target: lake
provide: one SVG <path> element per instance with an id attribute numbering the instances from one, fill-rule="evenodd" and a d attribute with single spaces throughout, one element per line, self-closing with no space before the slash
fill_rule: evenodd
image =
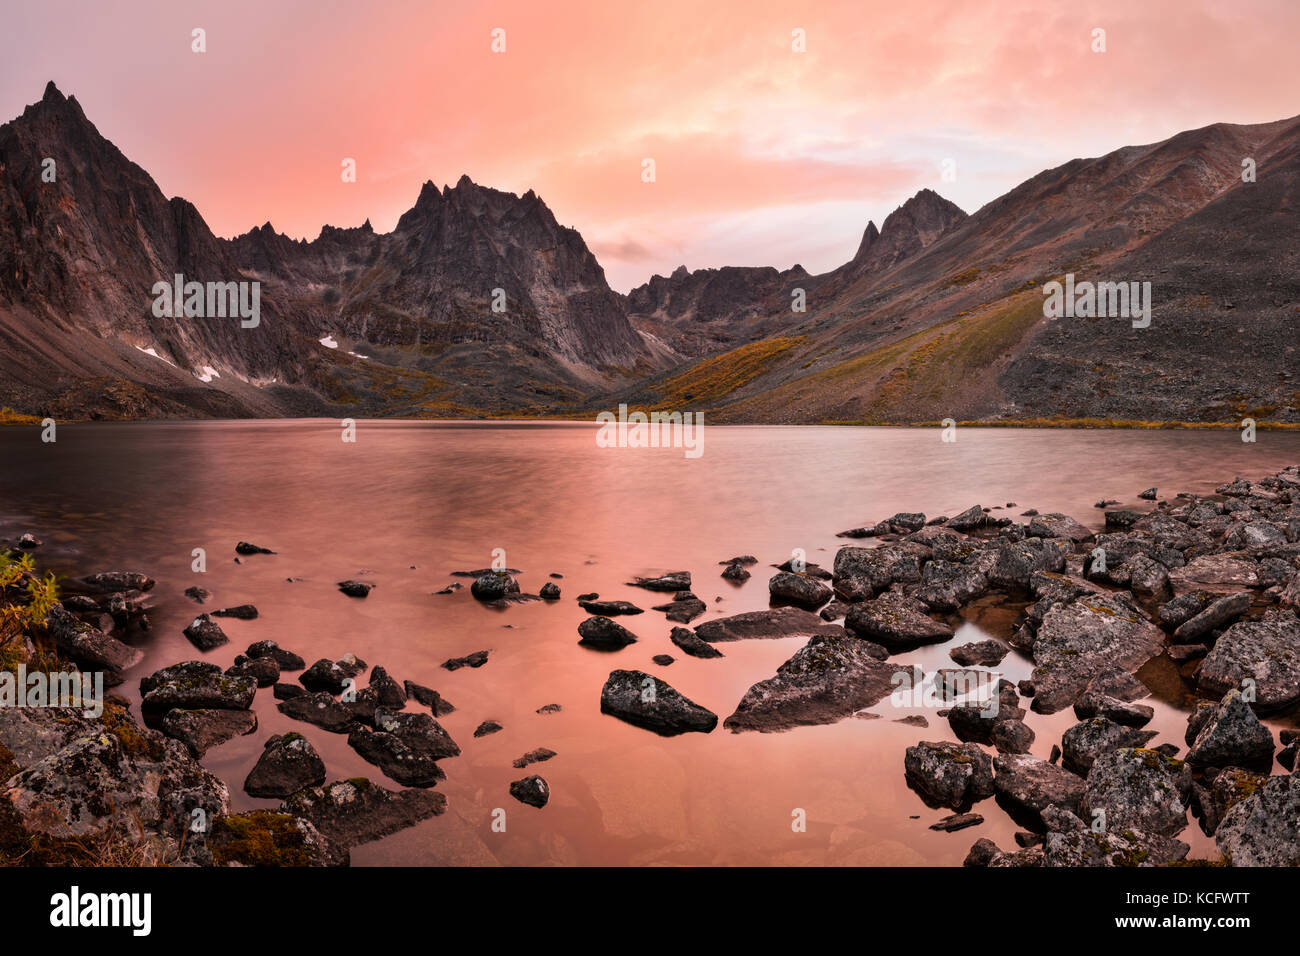
<path id="1" fill-rule="evenodd" d="M 358 422 L 355 444 L 341 441 L 338 421 L 112 423 L 59 426 L 58 442 L 43 445 L 36 427 L 0 429 L 0 536 L 31 531 L 44 540 L 41 564 L 78 576 L 95 570 L 140 569 L 158 580 L 148 596 L 153 626 L 138 642 L 146 656 L 120 690 L 138 706 L 138 678 L 180 660 L 207 659 L 227 667 L 253 640 L 272 639 L 310 661 L 352 653 L 404 680 L 436 688 L 457 710 L 439 721 L 463 749 L 445 762 L 448 812 L 417 827 L 352 851 L 353 864 L 959 864 L 978 837 L 1012 848 L 1016 826 L 991 799 L 976 805 L 987 822 L 951 835 L 927 828 L 948 811 L 929 810 L 904 782 L 903 749 L 919 740 L 954 739 L 945 721 L 925 712 L 928 730 L 893 722 L 906 714 L 886 700 L 872 710 L 884 717 L 781 732 L 661 737 L 600 713 L 600 688 L 613 668 L 643 669 L 725 718 L 753 683 L 772 675 L 802 640 L 736 642 L 720 645 L 723 659 L 686 657 L 668 640 L 672 624 L 649 606 L 669 599 L 625 584 L 636 575 L 688 569 L 709 611 L 693 623 L 767 606 L 769 568 L 798 550 L 829 568 L 843 531 L 899 513 L 954 514 L 974 504 L 1063 512 L 1100 529 L 1103 513 L 1093 505 L 1102 496 L 1149 508 L 1136 493 L 1206 492 L 1236 476 L 1259 477 L 1300 460 L 1300 435 L 1261 431 L 1254 445 L 1232 432 L 958 429 L 957 442 L 941 442 L 939 430 L 846 427 L 708 427 L 702 455 L 688 458 L 681 448 L 597 447 L 595 424 Z M 333 779 L 366 776 L 396 786 L 346 746 L 346 738 L 285 718 L 267 688 L 257 693 L 259 730 L 208 752 L 202 763 L 228 782 L 236 810 L 278 805 L 247 796 L 241 788 L 268 735 L 295 730 L 317 746 Z M 562 600 L 497 609 L 481 606 L 450 572 L 489 567 L 498 548 L 534 594 L 554 571 Z M 614 654 L 579 647 L 577 593 L 633 601 L 647 613 L 618 619 L 641 639 Z M 253 603 L 262 615 L 254 621 L 221 620 L 231 642 L 205 656 L 181 634 L 200 608 L 182 592 L 195 584 L 213 593 L 204 609 Z M 1008 612 L 973 613 L 949 643 L 898 656 L 925 669 L 952 665 L 947 648 L 989 635 L 1006 638 L 1013 618 Z M 1181 746 L 1188 703 L 1177 688 L 1159 685 L 1154 742 Z M 508 795 L 510 781 L 539 772 L 551 784 L 551 803 L 539 812 Z M 1043 758 L 1074 719 L 1070 711 L 1029 716 Z M 719 561 L 753 553 L 760 561 L 745 585 L 725 582 Z M 492 649 L 487 665 L 450 672 L 439 665 L 448 658 Z M 1028 676 L 1032 663 L 1015 651 L 996 670 L 1014 681 Z M 527 751 L 547 746 L 559 755 L 522 772 L 510 764 Z M 335 582 L 356 577 L 376 585 L 366 600 L 344 597 Z M 1203 857 L 1213 845 L 1193 824 L 1181 835 Z M 234 560 L 244 539 L 277 553 Z M 487 718 L 505 730 L 476 740 L 472 731 Z M 190 569 L 196 547 L 207 553 L 206 573 Z M 493 810 L 506 812 L 505 832 L 492 832 Z M 792 815 L 802 810 L 806 832 L 794 832 Z M 651 663 L 654 654 L 672 654 L 667 668 Z"/>

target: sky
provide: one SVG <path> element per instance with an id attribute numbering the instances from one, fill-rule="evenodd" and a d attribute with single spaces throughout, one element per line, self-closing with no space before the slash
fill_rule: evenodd
<path id="1" fill-rule="evenodd" d="M 823 272 L 851 258 L 870 219 L 877 223 L 922 188 L 934 189 L 970 213 L 1043 169 L 1216 122 L 1263 123 L 1300 114 L 1298 0 L 859 0 L 852 2 L 749 0 L 361 0 L 0 0 L 0 121 L 17 116 L 53 80 L 124 153 L 151 173 L 165 194 L 192 200 L 217 235 L 233 236 L 268 221 L 294 238 L 315 238 L 324 224 L 391 230 L 426 181 L 454 184 L 464 173 L 480 184 L 519 193 L 535 189 L 562 224 L 578 229 L 620 292 L 680 266 L 767 265 Z M 343 160 L 356 160 L 356 182 L 342 179 Z M 206 52 L 193 51 L 195 28 L 205 32 Z M 504 52 L 493 51 L 495 30 L 504 30 Z M 1095 51 L 1095 30 L 1104 30 L 1104 52 Z"/>

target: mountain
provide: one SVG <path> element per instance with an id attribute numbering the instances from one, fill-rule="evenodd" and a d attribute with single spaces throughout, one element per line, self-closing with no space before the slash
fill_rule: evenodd
<path id="1" fill-rule="evenodd" d="M 812 277 L 799 265 L 780 272 L 770 267 L 728 267 L 690 272 L 683 265 L 666 278 L 658 275 L 629 293 L 625 301 L 633 324 L 669 343 L 679 354 L 699 356 L 774 334 L 792 323 L 794 292 L 801 289 L 809 302 L 824 302 L 841 293 L 853 282 L 883 271 L 924 249 L 966 217 L 959 207 L 926 188 L 885 218 L 882 230 L 869 221 L 856 254 L 849 262 L 826 274 Z"/>
<path id="2" fill-rule="evenodd" d="M 268 223 L 230 240 L 215 237 L 191 203 L 165 198 L 151 178 L 96 131 L 77 102 L 49 85 L 40 101 L 0 128 L 0 405 L 56 418 L 316 415 L 442 417 L 561 415 L 583 418 L 619 403 L 708 412 L 714 422 L 1233 421 L 1300 422 L 1295 324 L 1300 308 L 1300 118 L 1250 126 L 1218 124 L 1043 171 L 968 216 L 933 190 L 921 190 L 876 226 L 869 222 L 853 257 L 830 272 L 751 267 L 675 271 L 619 296 L 578 232 L 563 226 L 533 191 L 518 197 L 462 179 L 453 186 L 426 184 L 392 232 L 325 226 L 313 241 L 290 239 Z M 1043 291 L 1069 274 L 1081 282 L 1150 284 L 1150 324 L 1140 328 L 1123 317 L 1047 318 Z M 259 320 L 166 313 L 154 286 L 184 280 L 259 291 Z M 1247 157 L 1258 177 L 1242 179 Z"/>
<path id="3" fill-rule="evenodd" d="M 924 201 L 941 215 L 903 216 L 896 230 L 888 219 L 877 237 L 869 226 L 854 261 L 812 281 L 807 315 L 790 317 L 760 337 L 744 335 L 754 303 L 738 296 L 731 312 L 734 333 L 727 348 L 602 400 L 692 406 L 722 422 L 901 422 L 1095 419 L 1117 421 L 1300 421 L 1295 325 L 1300 298 L 1300 118 L 1249 126 L 1219 124 L 1044 171 L 965 218 L 943 212 L 933 197 Z M 1135 329 L 1127 318 L 1045 318 L 1044 285 L 1068 273 L 1085 282 L 1151 282 L 1151 324 Z M 1255 160 L 1257 181 L 1243 182 L 1243 158 Z M 916 241 L 892 240 L 915 229 Z"/>
<path id="4" fill-rule="evenodd" d="M 352 413 L 426 415 L 534 412 L 630 381 L 674 361 L 671 351 L 638 335 L 578 232 L 562 226 L 534 192 L 521 197 L 479 186 L 467 179 L 440 191 L 430 182 L 391 234 L 377 235 L 368 222 L 355 229 L 325 228 L 313 242 L 293 241 L 267 225 L 229 241 L 215 237 L 191 203 L 164 197 L 153 180 L 98 132 L 77 103 L 50 84 L 41 100 L 0 130 L 0 402 L 20 409 L 66 416 L 125 417 Z M 236 318 L 156 315 L 154 285 L 179 275 L 204 283 L 257 283 L 261 312 L 255 327 Z M 42 180 L 46 157 L 55 160 L 53 183 Z"/>

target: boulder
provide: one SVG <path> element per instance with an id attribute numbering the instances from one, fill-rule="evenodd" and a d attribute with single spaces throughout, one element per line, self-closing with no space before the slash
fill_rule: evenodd
<path id="1" fill-rule="evenodd" d="M 1085 820 L 1104 820 L 1104 828 L 1111 833 L 1133 829 L 1159 836 L 1175 836 L 1187 826 L 1187 803 L 1191 786 L 1190 773 L 1182 761 L 1168 757 L 1160 751 L 1140 748 L 1122 748 L 1097 755 L 1087 776 L 1085 792 L 1080 805 L 1081 815 Z"/>
<path id="2" fill-rule="evenodd" d="M 662 680 L 637 670 L 614 670 L 609 676 L 601 692 L 601 711 L 665 737 L 689 732 L 709 733 L 717 726 L 717 715 L 686 698 Z"/>
<path id="3" fill-rule="evenodd" d="M 1044 713 L 1053 713 L 1071 704 L 1081 696 L 1092 678 L 1117 668 L 1132 673 L 1163 651 L 1162 632 L 1149 622 L 1129 599 L 1121 593 L 1087 595 L 1055 607 L 1046 614 L 1037 630 L 1032 649 L 1035 665 L 1032 677 L 1035 687 L 1034 710 Z"/>
<path id="4" fill-rule="evenodd" d="M 705 642 L 714 643 L 753 639 L 808 638 L 815 636 L 839 636 L 845 633 L 843 627 L 822 621 L 816 614 L 794 607 L 783 607 L 734 615 L 705 622 L 695 628 L 695 634 Z"/>
<path id="5" fill-rule="evenodd" d="M 1198 721 L 1199 728 L 1187 754 L 1187 762 L 1196 768 L 1233 766 L 1266 771 L 1272 766 L 1275 744 L 1271 731 L 1259 721 L 1254 712 L 1243 699 L 1240 691 L 1234 689 L 1226 694 L 1220 703 L 1206 717 L 1203 713 Z"/>
<path id="6" fill-rule="evenodd" d="M 605 649 L 619 649 L 637 641 L 637 636 L 613 620 L 602 616 L 593 616 L 582 622 L 578 627 L 580 638 L 579 643 L 587 646 Z"/>
<path id="7" fill-rule="evenodd" d="M 284 798 L 306 787 L 319 786 L 325 782 L 326 772 L 325 764 L 315 749 L 305 737 L 295 732 L 272 736 L 267 740 L 262 753 L 245 780 L 244 789 L 250 796 Z"/>
<path id="8" fill-rule="evenodd" d="M 928 616 L 925 605 L 894 591 L 888 591 L 873 600 L 853 605 L 846 614 L 845 627 L 859 637 L 878 643 L 891 651 L 909 649 L 925 644 L 946 641 L 954 635 L 952 627 Z"/>
<path id="9" fill-rule="evenodd" d="M 190 660 L 163 668 L 140 680 L 141 708 L 143 712 L 160 714 L 173 708 L 246 710 L 250 707 L 256 692 L 256 681 L 251 678 L 225 675 L 218 665 Z"/>
<path id="10" fill-rule="evenodd" d="M 905 753 L 905 777 L 908 785 L 932 808 L 946 807 L 964 813 L 977 802 L 991 796 L 994 790 L 992 760 L 978 745 L 970 743 L 934 742 L 924 741 L 908 748 Z"/>
<path id="11" fill-rule="evenodd" d="M 915 669 L 884 662 L 884 649 L 867 641 L 845 636 L 816 636 L 777 669 L 776 675 L 752 686 L 723 725 L 735 732 L 754 730 L 768 732 L 788 729 L 795 726 L 832 723 L 875 704 L 889 695 L 903 683 L 912 688 L 921 681 Z"/>
<path id="12" fill-rule="evenodd" d="M 174 708 L 166 712 L 160 725 L 165 734 L 185 744 L 193 757 L 200 758 L 209 750 L 238 736 L 250 734 L 256 731 L 258 724 L 256 716 L 251 710 L 205 709 Z"/>
<path id="13" fill-rule="evenodd" d="M 211 650 L 228 642 L 228 638 L 220 627 L 209 614 L 202 614 L 193 620 L 184 630 L 184 634 L 196 648 L 202 651 Z"/>
<path id="14" fill-rule="evenodd" d="M 1197 672 L 1198 689 L 1204 693 L 1220 697 L 1232 689 L 1241 688 L 1246 680 L 1252 681 L 1255 697 L 1252 706 L 1259 713 L 1269 713 L 1288 708 L 1300 701 L 1300 618 L 1290 611 L 1272 611 L 1259 621 L 1235 623 L 1221 635 Z"/>

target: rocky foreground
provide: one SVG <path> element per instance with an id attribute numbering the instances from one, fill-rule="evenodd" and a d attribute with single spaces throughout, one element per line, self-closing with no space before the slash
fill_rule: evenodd
<path id="1" fill-rule="evenodd" d="M 1209 496 L 1142 494 L 1151 510 L 1105 510 L 1105 531 L 1096 534 L 1069 516 L 1024 511 L 1020 521 L 976 505 L 950 518 L 904 513 L 841 535 L 871 542 L 840 547 L 831 570 L 794 560 L 776 568 L 768 583 L 771 608 L 688 625 L 707 611 L 685 570 L 628 582 L 657 596 L 674 646 L 690 657 L 724 661 L 728 642 L 797 637 L 807 642 L 771 676 L 750 688 L 725 720 L 640 669 L 615 668 L 599 693 L 600 711 L 656 734 L 775 731 L 866 716 L 887 701 L 912 709 L 923 692 L 938 700 L 950 734 L 926 730 L 904 756 L 904 779 L 928 806 L 953 811 L 934 828 L 956 831 L 983 821 L 975 806 L 991 798 L 1023 828 L 1013 849 L 978 840 L 965 862 L 973 866 L 1109 866 L 1184 863 L 1190 848 L 1177 837 L 1196 819 L 1222 855 L 1206 862 L 1245 865 L 1300 865 L 1300 778 L 1295 773 L 1300 730 L 1272 731 L 1259 716 L 1290 723 L 1300 700 L 1300 465 L 1255 482 L 1237 478 Z M 140 718 L 111 693 L 98 717 L 77 708 L 0 708 L 0 859 L 12 864 L 346 865 L 350 849 L 446 811 L 441 762 L 462 752 L 436 719 L 455 709 L 438 692 L 351 656 L 312 663 L 272 641 L 258 641 L 226 670 L 197 658 L 142 677 Z M 142 573 L 117 570 L 67 583 L 62 602 L 18 639 L 0 645 L 3 669 L 100 672 L 109 686 L 120 684 L 141 654 L 121 638 L 149 626 L 146 596 L 155 583 Z M 250 795 L 283 801 L 277 809 L 231 814 L 229 786 L 198 763 L 207 750 L 258 729 L 254 701 L 267 688 L 281 712 L 319 731 L 339 734 L 396 788 L 361 779 L 328 781 L 327 767 L 305 734 L 273 735 L 243 786 Z M 951 648 L 954 666 L 926 674 L 906 659 L 917 646 L 950 641 L 965 609 L 992 604 L 1018 610 L 1010 641 L 986 640 Z M 613 653 L 639 641 L 633 625 L 643 607 L 586 593 L 577 643 Z M 1185 699 L 1194 699 L 1183 744 L 1151 747 L 1150 669 L 1177 675 Z M 523 594 L 513 569 L 467 571 L 474 599 L 492 606 L 562 599 L 556 582 Z M 243 605 L 200 613 L 184 632 L 200 654 L 226 643 L 222 618 L 256 618 L 257 608 Z M 1067 708 L 1078 718 L 1044 760 L 1030 753 L 1036 735 L 1024 718 Z M 550 784 L 534 773 L 510 783 L 510 796 L 540 810 L 549 802 Z M 991 671 L 1010 653 L 1026 654 L 1035 664 L 1030 679 L 1013 684 Z M 721 577 L 741 587 L 758 559 L 745 554 L 721 562 Z M 34 570 L 4 585 L 0 604 L 22 608 Z M 445 661 L 448 670 L 488 664 L 488 650 Z M 340 581 L 340 600 L 366 598 L 373 584 Z M 520 769 L 557 756 L 540 747 L 513 762 Z M 267 550 L 241 541 L 237 553 L 250 558 Z M 26 534 L 14 547 L 32 553 L 40 542 Z M 474 738 L 501 730 L 485 719 Z M 210 595 L 193 588 L 186 595 L 202 604 Z M 914 713 L 903 721 L 928 728 Z"/>

